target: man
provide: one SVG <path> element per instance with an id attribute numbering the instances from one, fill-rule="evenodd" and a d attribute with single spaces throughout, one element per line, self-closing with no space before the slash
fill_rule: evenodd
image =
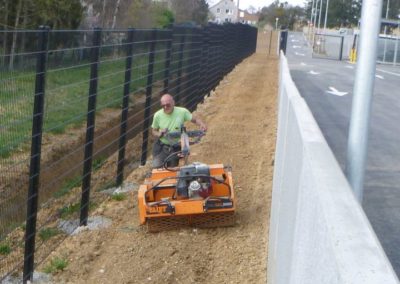
<path id="1" fill-rule="evenodd" d="M 199 126 L 201 130 L 206 131 L 207 129 L 206 125 L 198 118 L 193 116 L 186 108 L 175 106 L 175 102 L 173 98 L 170 94 L 164 94 L 161 98 L 160 102 L 162 109 L 158 110 L 154 115 L 152 125 L 152 133 L 157 139 L 153 146 L 153 168 L 158 168 L 162 167 L 166 158 L 172 153 L 180 150 L 179 146 L 173 148 L 170 142 L 163 136 L 168 132 L 180 131 L 181 127 L 187 120 Z M 169 160 L 168 165 L 172 167 L 177 166 L 179 162 L 179 157 L 174 157 Z"/>

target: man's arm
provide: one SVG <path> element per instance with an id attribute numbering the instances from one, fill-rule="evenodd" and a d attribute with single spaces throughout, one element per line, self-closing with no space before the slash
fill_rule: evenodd
<path id="1" fill-rule="evenodd" d="M 199 118 L 192 115 L 192 117 L 191 122 L 199 126 L 201 130 L 206 131 L 207 129 L 207 127 L 205 123 Z"/>
<path id="2" fill-rule="evenodd" d="M 153 136 L 158 137 L 156 138 L 161 138 L 163 135 L 167 133 L 168 129 L 163 129 L 161 130 L 152 128 L 152 132 Z"/>

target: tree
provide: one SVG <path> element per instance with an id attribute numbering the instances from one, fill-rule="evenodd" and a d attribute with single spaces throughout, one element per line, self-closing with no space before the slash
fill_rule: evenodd
<path id="1" fill-rule="evenodd" d="M 76 29 L 79 25 L 82 19 L 83 15 L 83 8 L 79 0 L 35 0 L 34 11 L 33 15 L 34 15 L 33 19 L 37 25 L 46 25 L 53 29 Z"/>
<path id="2" fill-rule="evenodd" d="M 284 26 L 290 29 L 293 29 L 296 22 L 303 21 L 305 13 L 305 9 L 298 6 L 294 7 L 286 2 L 281 3 L 277 0 L 271 4 L 267 7 L 263 7 L 260 12 L 259 23 L 260 27 L 266 24 L 268 24 L 274 27 L 277 17 L 281 26 Z"/>
<path id="3" fill-rule="evenodd" d="M 362 0 L 330 0 L 327 18 L 327 27 L 348 27 L 357 25 L 361 15 L 361 10 Z M 313 1 L 309 0 L 307 7 L 307 14 L 309 15 L 311 14 L 312 2 Z M 326 8 L 326 4 L 323 0 L 322 11 L 324 12 Z"/>
<path id="4" fill-rule="evenodd" d="M 208 17 L 208 5 L 205 0 L 179 0 L 161 1 L 139 0 L 131 0 L 128 11 L 124 16 L 124 25 L 139 28 L 152 28 L 156 27 L 161 28 L 166 27 L 174 23 L 186 23 L 190 22 L 199 25 L 207 23 Z"/>
<path id="5" fill-rule="evenodd" d="M 351 1 L 345 0 L 347 1 L 341 0 L 333 0 L 329 8 L 329 13 L 328 17 L 329 21 L 327 25 L 337 27 L 349 27 L 357 24 L 361 14 L 361 1 L 354 1 L 356 0 Z"/>
<path id="6" fill-rule="evenodd" d="M 383 1 L 382 18 L 386 18 L 386 13 L 388 6 L 387 6 L 389 2 L 388 19 L 398 19 L 399 13 L 400 15 L 400 1 L 396 0 L 385 0 Z"/>
<path id="7" fill-rule="evenodd" d="M 205 0 L 172 0 L 172 10 L 175 14 L 176 22 L 178 23 L 193 22 L 199 25 L 206 24 L 208 19 L 208 5 Z"/>
<path id="8" fill-rule="evenodd" d="M 9 69 L 11 70 L 13 69 L 14 57 L 18 33 L 17 32 L 13 32 L 12 42 L 11 49 L 9 64 Z M 19 26 L 20 16 L 20 15 L 22 8 L 22 0 L 18 0 L 17 3 L 17 7 L 15 19 L 14 29 L 17 30 Z"/>
<path id="9" fill-rule="evenodd" d="M 79 0 L 0 0 L 0 5 L 3 11 L 2 24 L 3 28 L 13 31 L 19 29 L 36 29 L 42 25 L 46 25 L 54 29 L 74 29 L 79 26 L 83 15 L 83 8 Z M 26 50 L 32 51 L 37 49 L 33 42 L 26 39 L 28 33 L 14 32 L 4 32 L 4 37 L 2 43 L 2 47 L 4 54 L 8 54 L 11 56 L 5 57 L 2 61 L 3 66 L 8 65 L 8 69 L 13 69 L 15 64 L 15 59 L 21 65 L 23 64 L 24 56 L 15 57 L 17 53 Z M 52 41 L 56 44 L 64 40 L 60 37 L 54 36 Z"/>
<path id="10" fill-rule="evenodd" d="M 153 8 L 154 8 L 153 4 L 151 0 L 133 0 L 130 4 L 126 15 L 124 18 L 124 25 L 133 27 L 138 28 L 148 28 L 155 27 L 155 17 Z"/>
<path id="11" fill-rule="evenodd" d="M 170 10 L 164 7 L 160 7 L 156 8 L 156 20 L 157 26 L 162 28 L 166 28 L 173 24 L 175 22 L 175 18 L 173 12 Z"/>
<path id="12" fill-rule="evenodd" d="M 204 25 L 207 24 L 208 20 L 208 17 L 209 7 L 205 0 L 201 0 L 199 1 L 195 1 L 197 2 L 193 11 L 192 12 L 192 17 L 194 22 L 200 25 Z"/>

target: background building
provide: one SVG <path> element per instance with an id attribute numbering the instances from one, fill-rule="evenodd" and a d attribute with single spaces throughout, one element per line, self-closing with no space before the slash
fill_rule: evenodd
<path id="1" fill-rule="evenodd" d="M 239 22 L 246 24 L 253 25 L 257 25 L 259 17 L 259 14 L 257 13 L 253 14 L 248 12 L 245 10 L 239 10 L 239 14 L 238 21 Z"/>
<path id="2" fill-rule="evenodd" d="M 234 1 L 232 0 L 221 0 L 209 8 L 211 15 L 212 13 L 213 22 L 219 23 L 230 22 L 235 23 L 233 22 L 238 22 L 238 8 Z"/>

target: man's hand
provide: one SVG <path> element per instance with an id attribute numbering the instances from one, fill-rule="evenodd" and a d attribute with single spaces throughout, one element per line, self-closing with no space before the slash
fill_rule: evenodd
<path id="1" fill-rule="evenodd" d="M 199 127 L 202 131 L 206 131 L 207 130 L 207 126 L 206 125 L 202 120 L 197 117 L 192 116 L 192 118 L 191 122 L 192 122 L 199 126 Z"/>
<path id="2" fill-rule="evenodd" d="M 200 125 L 199 126 L 202 131 L 207 131 L 207 127 L 204 123 L 200 123 Z"/>
<path id="3" fill-rule="evenodd" d="M 158 130 L 153 128 L 152 127 L 152 132 L 153 136 L 158 137 L 156 138 L 160 138 L 164 136 L 168 131 L 168 129 L 167 128 Z"/>
<path id="4" fill-rule="evenodd" d="M 168 130 L 166 127 L 165 129 L 161 129 L 159 132 L 159 136 L 160 138 L 164 136 L 168 131 Z"/>

